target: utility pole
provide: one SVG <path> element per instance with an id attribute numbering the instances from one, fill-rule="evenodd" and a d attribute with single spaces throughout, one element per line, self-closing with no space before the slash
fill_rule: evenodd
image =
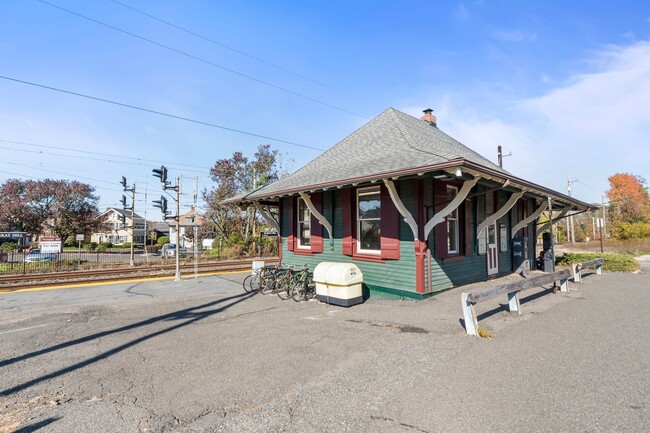
<path id="1" fill-rule="evenodd" d="M 568 227 L 570 227 L 570 241 L 573 246 L 575 243 L 575 232 L 574 227 L 573 216 L 571 213 L 568 218 L 567 228 Z M 577 178 L 573 181 L 569 175 L 567 182 L 568 192 L 569 197 L 571 197 L 571 187 L 573 183 L 578 182 Z"/>
<path id="2" fill-rule="evenodd" d="M 131 192 L 132 202 L 130 208 L 126 205 L 126 197 L 122 194 L 122 203 L 124 211 L 131 210 L 131 222 L 130 226 L 131 232 L 130 253 L 130 257 L 129 266 L 133 267 L 135 266 L 134 257 L 134 248 L 135 238 L 134 234 L 135 226 L 135 213 L 134 209 L 135 205 L 135 197 L 136 187 L 134 182 L 131 188 L 127 188 L 127 181 L 125 176 L 122 176 L 121 184 L 124 192 Z M 123 224 L 125 224 L 125 219 L 123 219 Z"/>
<path id="3" fill-rule="evenodd" d="M 502 147 L 500 144 L 498 147 L 498 164 L 500 168 L 503 168 L 503 158 L 505 157 L 512 156 L 512 154 L 510 151 L 508 154 L 504 155 L 502 151 Z"/>
<path id="4" fill-rule="evenodd" d="M 606 221 L 605 202 L 605 194 L 603 194 L 601 195 L 602 205 L 601 209 L 602 211 L 602 216 L 603 222 L 602 226 L 604 233 L 605 236 L 607 236 L 606 225 Z"/>
<path id="5" fill-rule="evenodd" d="M 175 199 L 176 203 L 176 215 L 170 217 L 167 208 L 167 199 L 163 196 L 161 196 L 159 201 L 154 200 L 153 202 L 154 206 L 160 208 L 163 215 L 164 220 L 172 219 L 175 221 L 176 231 L 175 256 L 176 267 L 175 276 L 175 281 L 181 281 L 180 268 L 180 198 L 180 177 L 175 177 L 175 185 L 171 186 L 167 179 L 167 169 L 163 164 L 160 169 L 154 169 L 152 170 L 154 177 L 159 177 L 163 191 L 174 190 L 176 193 Z"/>

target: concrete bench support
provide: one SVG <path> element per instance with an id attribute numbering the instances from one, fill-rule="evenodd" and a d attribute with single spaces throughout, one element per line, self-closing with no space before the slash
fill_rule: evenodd
<path id="1" fill-rule="evenodd" d="M 508 303 L 509 311 L 521 314 L 519 292 L 551 283 L 555 286 L 559 285 L 561 292 L 568 292 L 568 282 L 571 272 L 567 269 L 563 269 L 555 272 L 516 281 L 472 292 L 463 292 L 461 296 L 461 303 L 466 331 L 468 335 L 478 336 L 478 321 L 476 311 L 476 305 L 477 303 L 489 300 L 504 294 L 508 295 Z"/>
<path id="2" fill-rule="evenodd" d="M 586 262 L 578 263 L 572 265 L 573 277 L 574 282 L 578 283 L 582 283 L 582 276 L 581 274 L 583 269 L 596 268 L 596 275 L 602 275 L 602 267 L 604 263 L 604 258 L 598 258 Z"/>

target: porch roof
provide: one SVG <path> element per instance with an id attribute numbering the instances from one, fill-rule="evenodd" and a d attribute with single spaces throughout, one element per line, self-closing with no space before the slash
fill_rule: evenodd
<path id="1" fill-rule="evenodd" d="M 229 204 L 235 203 L 242 204 L 255 201 L 274 202 L 281 196 L 294 195 L 303 191 L 320 191 L 390 178 L 422 174 L 439 171 L 455 171 L 458 167 L 466 174 L 477 175 L 503 183 L 508 179 L 511 186 L 545 197 L 549 196 L 566 204 L 570 204 L 580 209 L 589 209 L 590 205 L 560 193 L 513 176 L 505 170 L 443 132 L 436 126 L 389 107 L 382 113 L 291 175 L 272 183 L 228 199 L 223 202 Z"/>

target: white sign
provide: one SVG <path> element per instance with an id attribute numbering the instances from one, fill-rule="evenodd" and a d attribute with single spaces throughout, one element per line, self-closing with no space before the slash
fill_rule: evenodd
<path id="1" fill-rule="evenodd" d="M 597 218 L 597 227 L 600 228 L 604 227 L 603 222 L 603 218 Z"/>
<path id="2" fill-rule="evenodd" d="M 39 245 L 40 247 L 41 253 L 59 253 L 61 250 L 61 239 L 57 237 L 41 237 L 39 241 Z"/>
<path id="3" fill-rule="evenodd" d="M 84 236 L 85 238 L 84 234 L 77 234 L 76 236 L 76 240 L 79 241 L 84 241 Z"/>

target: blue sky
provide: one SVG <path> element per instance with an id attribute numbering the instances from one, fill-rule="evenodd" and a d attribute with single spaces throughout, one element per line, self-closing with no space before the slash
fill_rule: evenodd
<path id="1" fill-rule="evenodd" d="M 504 167 L 513 174 L 565 193 L 568 175 L 575 180 L 572 194 L 583 201 L 598 202 L 608 186 L 607 177 L 617 172 L 628 172 L 650 179 L 650 3 L 639 1 L 511 1 L 491 2 L 339 1 L 317 2 L 274 1 L 54 0 L 5 0 L 0 3 L 0 77 L 0 129 L 0 182 L 16 177 L 76 179 L 96 186 L 102 208 L 119 205 L 121 175 L 138 185 L 138 213 L 147 212 L 150 219 L 160 216 L 150 203 L 161 191 L 150 171 L 164 163 L 172 176 L 183 175 L 185 211 L 191 203 L 196 176 L 200 189 L 210 186 L 208 171 L 215 161 L 239 151 L 251 156 L 260 143 L 281 150 L 283 169 L 294 171 L 331 146 L 390 106 L 418 117 L 428 106 L 434 109 L 440 129 L 496 162 L 496 146 L 504 146 Z M 20 80 L 101 98 L 306 146 L 302 147 L 99 102 L 13 81 Z M 152 18 L 152 16 L 195 33 L 191 34 Z"/>

